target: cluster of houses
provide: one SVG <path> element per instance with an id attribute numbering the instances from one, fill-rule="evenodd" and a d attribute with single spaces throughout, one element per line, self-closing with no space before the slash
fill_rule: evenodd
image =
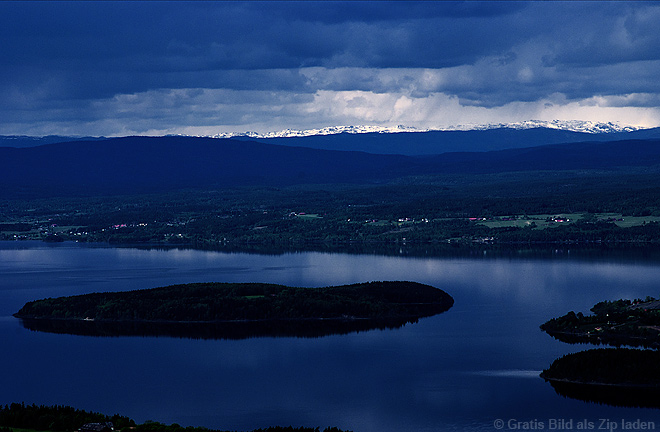
<path id="1" fill-rule="evenodd" d="M 78 432 L 114 432 L 114 426 L 112 422 L 104 422 L 102 423 L 89 423 L 85 424 L 78 429 Z"/>
<path id="2" fill-rule="evenodd" d="M 501 217 L 488 218 L 484 217 L 469 217 L 468 220 L 472 222 L 492 220 L 499 221 L 514 221 L 520 218 L 516 216 L 503 216 Z M 555 216 L 547 218 L 545 222 L 552 223 L 563 223 L 572 221 L 567 217 L 562 216 L 558 215 L 560 216 Z"/>

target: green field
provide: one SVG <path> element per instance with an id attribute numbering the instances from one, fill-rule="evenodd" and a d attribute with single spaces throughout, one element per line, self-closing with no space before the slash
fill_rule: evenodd
<path id="1" fill-rule="evenodd" d="M 582 218 L 583 214 L 571 213 L 562 213 L 560 214 L 547 214 L 525 215 L 520 215 L 502 216 L 483 221 L 477 221 L 478 224 L 486 226 L 490 228 L 496 228 L 513 227 L 524 228 L 534 224 L 536 229 L 541 229 L 550 228 L 573 223 Z"/>
<path id="2" fill-rule="evenodd" d="M 660 222 L 660 217 L 654 216 L 642 216 L 638 217 L 632 216 L 627 216 L 623 218 L 623 221 L 619 221 L 613 222 L 618 226 L 624 228 L 635 226 L 640 226 L 646 223 L 655 222 Z"/>
<path id="3" fill-rule="evenodd" d="M 516 215 L 495 217 L 491 219 L 474 221 L 475 223 L 486 226 L 490 228 L 497 228 L 514 227 L 523 228 L 535 224 L 534 229 L 541 229 L 552 228 L 577 222 L 585 217 L 585 213 L 563 213 L 559 214 Z M 640 226 L 652 222 L 660 222 L 660 217 L 656 216 L 624 216 L 619 213 L 597 213 L 593 215 L 598 221 L 611 222 L 622 228 L 627 228 L 635 226 Z"/>
<path id="4" fill-rule="evenodd" d="M 318 214 L 296 214 L 297 218 L 305 220 L 306 219 L 320 219 L 323 217 Z"/>

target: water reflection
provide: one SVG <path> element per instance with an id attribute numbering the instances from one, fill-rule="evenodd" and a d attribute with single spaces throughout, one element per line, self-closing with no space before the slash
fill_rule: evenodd
<path id="1" fill-rule="evenodd" d="M 594 385 L 555 381 L 549 381 L 556 393 L 564 397 L 602 405 L 622 407 L 649 408 L 660 408 L 660 388 L 650 388 L 630 386 L 630 387 L 602 385 Z"/>
<path id="2" fill-rule="evenodd" d="M 286 337 L 315 338 L 332 335 L 340 335 L 375 330 L 393 330 L 418 321 L 417 319 L 360 319 L 350 320 L 328 319 L 324 320 L 268 321 L 205 323 L 127 322 L 104 322 L 100 321 L 31 319 L 21 318 L 19 323 L 28 330 L 52 333 L 101 337 L 115 337 L 126 336 L 157 337 L 161 336 L 195 339 L 215 339 L 236 340 L 260 337 Z"/>
<path id="3" fill-rule="evenodd" d="M 474 374 L 477 375 L 495 377 L 528 378 L 537 379 L 542 371 L 538 370 L 526 370 L 512 369 L 510 370 L 497 370 L 475 371 Z"/>
<path id="4" fill-rule="evenodd" d="M 660 262 L 660 246 L 656 244 L 605 244 L 591 243 L 521 244 L 476 244 L 419 243 L 409 242 L 405 244 L 391 243 L 378 243 L 366 244 L 365 243 L 316 244 L 274 247 L 269 245 L 248 245 L 232 246 L 228 245 L 213 247 L 202 245 L 193 247 L 156 245 L 133 245 L 128 247 L 153 250 L 189 249 L 214 251 L 225 253 L 244 253 L 274 256 L 283 254 L 304 252 L 335 253 L 354 255 L 369 255 L 411 257 L 459 258 L 484 259 L 506 258 L 517 259 L 536 259 L 581 260 L 594 261 L 598 260 L 649 261 Z"/>
<path id="5" fill-rule="evenodd" d="M 602 335 L 596 334 L 579 334 L 564 332 L 548 332 L 549 335 L 558 340 L 565 343 L 579 345 L 585 345 L 589 344 L 598 346 L 602 345 L 614 347 L 638 347 L 654 349 L 660 349 L 660 342 L 651 338 L 634 337 L 624 334 L 606 334 Z"/>

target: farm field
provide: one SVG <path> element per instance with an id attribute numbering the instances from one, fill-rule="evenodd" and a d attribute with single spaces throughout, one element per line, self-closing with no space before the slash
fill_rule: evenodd
<path id="1" fill-rule="evenodd" d="M 495 217 L 491 219 L 481 220 L 477 220 L 476 223 L 491 228 L 501 228 L 512 227 L 523 228 L 531 226 L 535 229 L 543 229 L 552 228 L 577 222 L 585 217 L 585 213 L 563 213 L 559 214 L 517 215 Z M 624 216 L 619 213 L 597 213 L 592 216 L 596 221 L 611 222 L 622 228 L 627 228 L 653 222 L 660 222 L 660 217 L 656 216 Z"/>

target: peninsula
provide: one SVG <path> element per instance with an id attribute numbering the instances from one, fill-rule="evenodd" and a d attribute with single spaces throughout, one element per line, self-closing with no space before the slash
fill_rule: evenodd
<path id="1" fill-rule="evenodd" d="M 317 336 L 378 328 L 395 327 L 446 311 L 453 305 L 453 298 L 443 290 L 415 282 L 373 282 L 318 288 L 304 288 L 262 283 L 196 283 L 133 291 L 97 293 L 32 301 L 25 304 L 14 316 L 21 319 L 25 327 L 35 330 L 64 333 L 117 336 L 135 334 L 211 338 L 239 338 L 267 335 Z"/>
<path id="2" fill-rule="evenodd" d="M 580 313 L 570 312 L 561 317 L 554 318 L 541 325 L 541 329 L 557 339 L 569 343 L 581 343 L 604 344 L 615 346 L 626 345 L 653 348 L 660 348 L 660 301 L 648 296 L 645 300 L 627 300 L 605 301 L 598 303 L 590 309 L 593 315 L 584 315 Z"/>

